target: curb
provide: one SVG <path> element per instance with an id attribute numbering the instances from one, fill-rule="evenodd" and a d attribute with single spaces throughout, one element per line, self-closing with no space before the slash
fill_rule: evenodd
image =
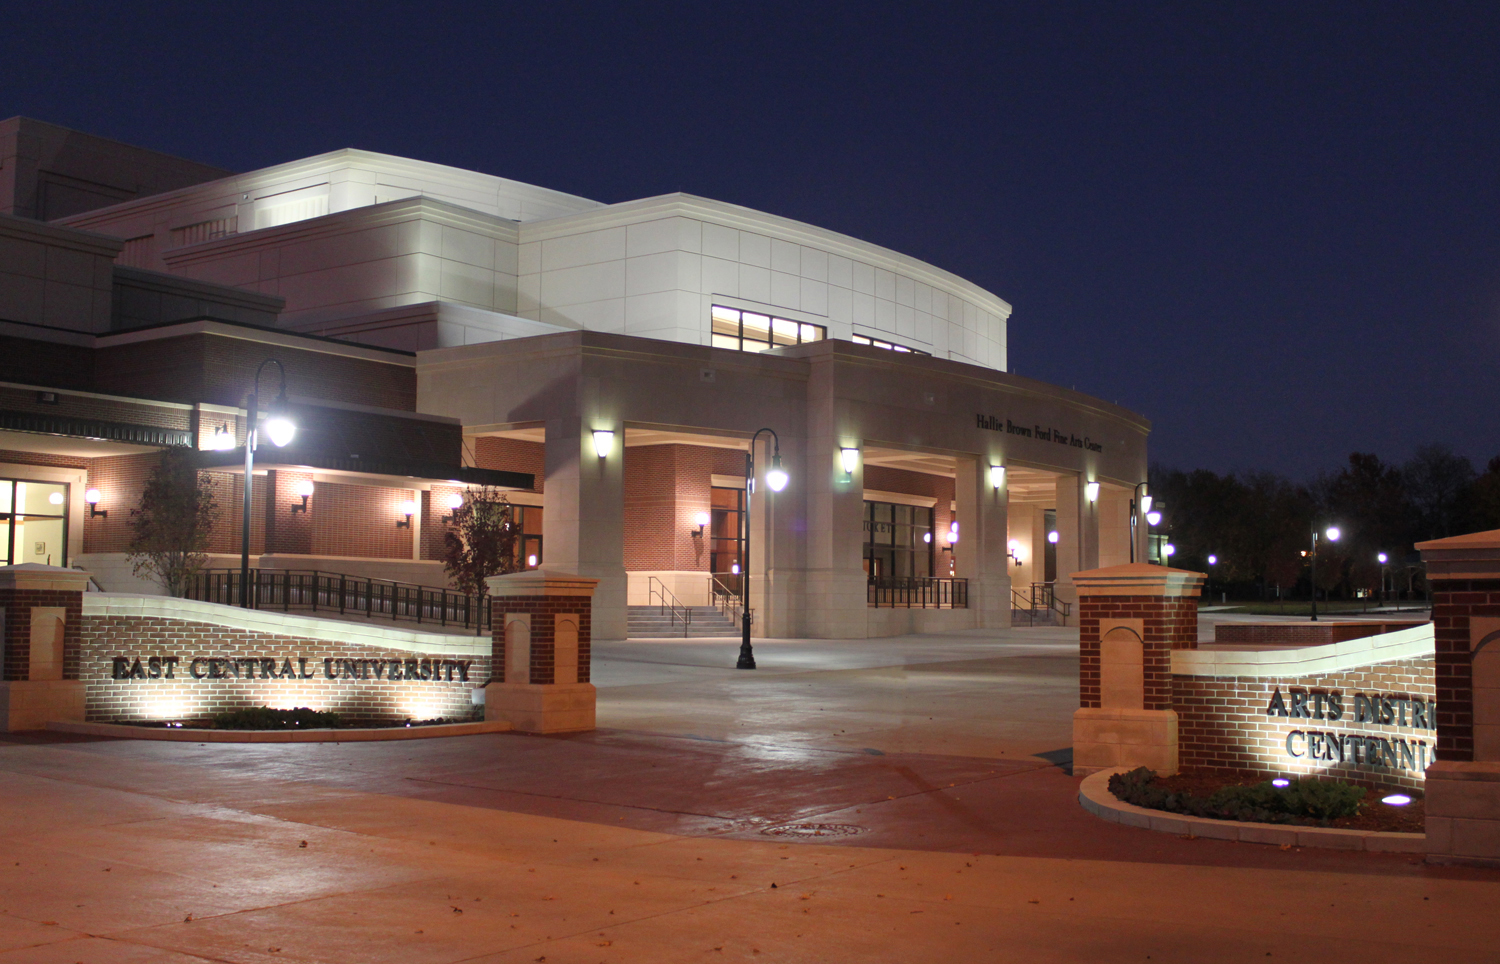
<path id="1" fill-rule="evenodd" d="M 122 724 L 51 721 L 46 726 L 46 730 L 82 735 L 128 739 L 204 743 L 253 743 L 364 742 L 448 737 L 510 731 L 511 723 L 496 721 L 371 729 L 312 729 L 300 730 L 241 731 L 188 728 L 149 728 Z"/>
<path id="2" fill-rule="evenodd" d="M 1102 819 L 1128 826 L 1176 834 L 1251 843 L 1391 853 L 1426 854 L 1426 834 L 1318 828 L 1261 823 L 1217 820 L 1143 808 L 1120 801 L 1108 789 L 1109 776 L 1128 771 L 1132 768 L 1118 767 L 1099 771 L 1085 778 L 1079 788 L 1079 801 L 1084 809 Z"/>

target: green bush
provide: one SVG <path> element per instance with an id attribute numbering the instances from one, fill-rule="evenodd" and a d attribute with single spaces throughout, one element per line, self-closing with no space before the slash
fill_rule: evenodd
<path id="1" fill-rule="evenodd" d="M 1160 785 L 1151 769 L 1142 767 L 1125 773 L 1111 776 L 1108 789 L 1120 800 L 1141 807 L 1216 819 L 1276 823 L 1327 823 L 1336 818 L 1357 815 L 1367 790 L 1347 783 L 1302 779 L 1294 780 L 1286 787 L 1275 787 L 1269 780 L 1250 786 L 1223 787 L 1207 798 L 1169 791 Z"/>
<path id="2" fill-rule="evenodd" d="M 227 711 L 217 714 L 211 719 L 216 729 L 257 730 L 276 730 L 338 727 L 340 719 L 338 713 L 317 711 L 304 707 L 289 709 L 274 709 L 264 706 Z"/>

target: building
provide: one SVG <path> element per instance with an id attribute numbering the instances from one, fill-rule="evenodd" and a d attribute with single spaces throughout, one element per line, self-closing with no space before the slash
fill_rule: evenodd
<path id="1" fill-rule="evenodd" d="M 596 577 L 594 637 L 624 637 L 628 605 L 732 606 L 745 573 L 758 635 L 848 638 L 1002 625 L 1035 600 L 1070 601 L 1068 574 L 1132 559 L 1132 510 L 1146 474 L 1146 419 L 1102 400 L 1007 373 L 1008 303 L 943 269 L 844 235 L 729 204 L 678 194 L 610 205 L 442 165 L 348 149 L 238 175 L 19 118 L 0 125 L 0 212 L 0 358 L 0 473 L 12 479 L 8 559 L 82 565 L 108 590 L 142 589 L 124 562 L 130 510 L 162 445 L 193 445 L 231 508 L 242 498 L 245 403 L 258 365 L 279 359 L 302 430 L 292 447 L 258 452 L 251 546 L 255 564 L 268 570 L 317 570 L 441 587 L 443 516 L 468 485 L 503 486 L 523 519 L 526 563 Z M 229 512 L 214 539 L 215 566 L 237 565 L 239 513 Z M 790 482 L 772 493 L 763 478 L 777 454 Z M 755 455 L 759 483 L 746 492 L 746 455 L 758 430 Z"/>

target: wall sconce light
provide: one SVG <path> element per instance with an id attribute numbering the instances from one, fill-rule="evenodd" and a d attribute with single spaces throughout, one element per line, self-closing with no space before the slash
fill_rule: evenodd
<path id="1" fill-rule="evenodd" d="M 598 457 L 602 459 L 607 457 L 612 450 L 615 432 L 608 430 L 593 430 L 592 435 L 595 450 Z"/>
<path id="2" fill-rule="evenodd" d="M 739 575 L 740 571 L 740 566 L 737 562 L 731 564 L 731 574 Z"/>
<path id="3" fill-rule="evenodd" d="M 96 488 L 87 488 L 84 499 L 89 509 L 89 518 L 102 517 L 107 517 L 108 513 L 107 510 L 102 510 L 97 507 L 101 499 L 100 491 Z"/>
<path id="4" fill-rule="evenodd" d="M 1087 501 L 1091 503 L 1097 502 L 1100 488 L 1100 484 L 1096 481 L 1091 481 L 1085 484 L 1085 493 Z"/>
<path id="5" fill-rule="evenodd" d="M 227 425 L 221 425 L 216 428 L 209 441 L 209 449 L 216 451 L 228 451 L 236 448 L 236 441 L 234 435 Z"/>
<path id="6" fill-rule="evenodd" d="M 698 526 L 697 531 L 691 534 L 695 537 L 703 537 L 706 525 L 711 522 L 711 517 L 709 513 L 705 512 L 698 512 L 694 518 L 694 523 Z"/>
<path id="7" fill-rule="evenodd" d="M 297 484 L 294 491 L 296 495 L 301 497 L 301 504 L 292 506 L 290 511 L 294 514 L 298 512 L 308 513 L 308 501 L 310 497 L 314 492 L 315 487 L 313 482 L 309 480 L 304 480 Z"/>
<path id="8" fill-rule="evenodd" d="M 955 520 L 951 522 L 948 534 L 948 541 L 950 545 L 955 544 L 959 541 L 959 523 Z"/>
<path id="9" fill-rule="evenodd" d="M 847 476 L 852 476 L 853 472 L 858 465 L 859 452 L 858 448 L 843 447 L 840 452 L 842 468 Z"/>
<path id="10" fill-rule="evenodd" d="M 1047 532 L 1047 541 L 1051 544 L 1057 544 L 1059 541 L 1059 533 L 1055 530 Z"/>
<path id="11" fill-rule="evenodd" d="M 398 508 L 399 512 L 404 515 L 404 519 L 398 519 L 396 525 L 399 528 L 411 528 L 413 516 L 419 511 L 419 507 L 415 501 L 408 500 L 400 504 Z"/>
<path id="12" fill-rule="evenodd" d="M 454 512 L 463 506 L 464 502 L 464 496 L 458 492 L 450 495 L 446 501 L 450 514 L 442 517 L 441 520 L 444 524 L 452 524 L 454 520 Z"/>
<path id="13" fill-rule="evenodd" d="M 931 543 L 932 539 L 932 532 L 927 532 L 923 534 L 924 542 L 927 543 Z"/>
<path id="14" fill-rule="evenodd" d="M 1005 466 L 996 464 L 990 465 L 990 480 L 993 488 L 998 489 L 1004 485 L 1005 479 Z"/>
<path id="15" fill-rule="evenodd" d="M 1011 539 L 1008 544 L 1008 556 L 1014 560 L 1014 564 L 1019 567 L 1023 564 L 1021 556 L 1021 549 L 1020 544 L 1017 540 Z"/>

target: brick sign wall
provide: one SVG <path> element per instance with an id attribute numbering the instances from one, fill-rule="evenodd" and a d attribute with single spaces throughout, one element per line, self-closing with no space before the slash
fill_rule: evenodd
<path id="1" fill-rule="evenodd" d="M 469 718 L 474 712 L 470 691 L 483 686 L 491 674 L 487 640 L 478 641 L 482 649 L 422 652 L 279 633 L 163 616 L 87 613 L 80 620 L 80 678 L 85 682 L 88 720 L 199 719 L 224 710 L 265 705 L 282 708 L 305 706 L 358 719 L 394 719 Z"/>

